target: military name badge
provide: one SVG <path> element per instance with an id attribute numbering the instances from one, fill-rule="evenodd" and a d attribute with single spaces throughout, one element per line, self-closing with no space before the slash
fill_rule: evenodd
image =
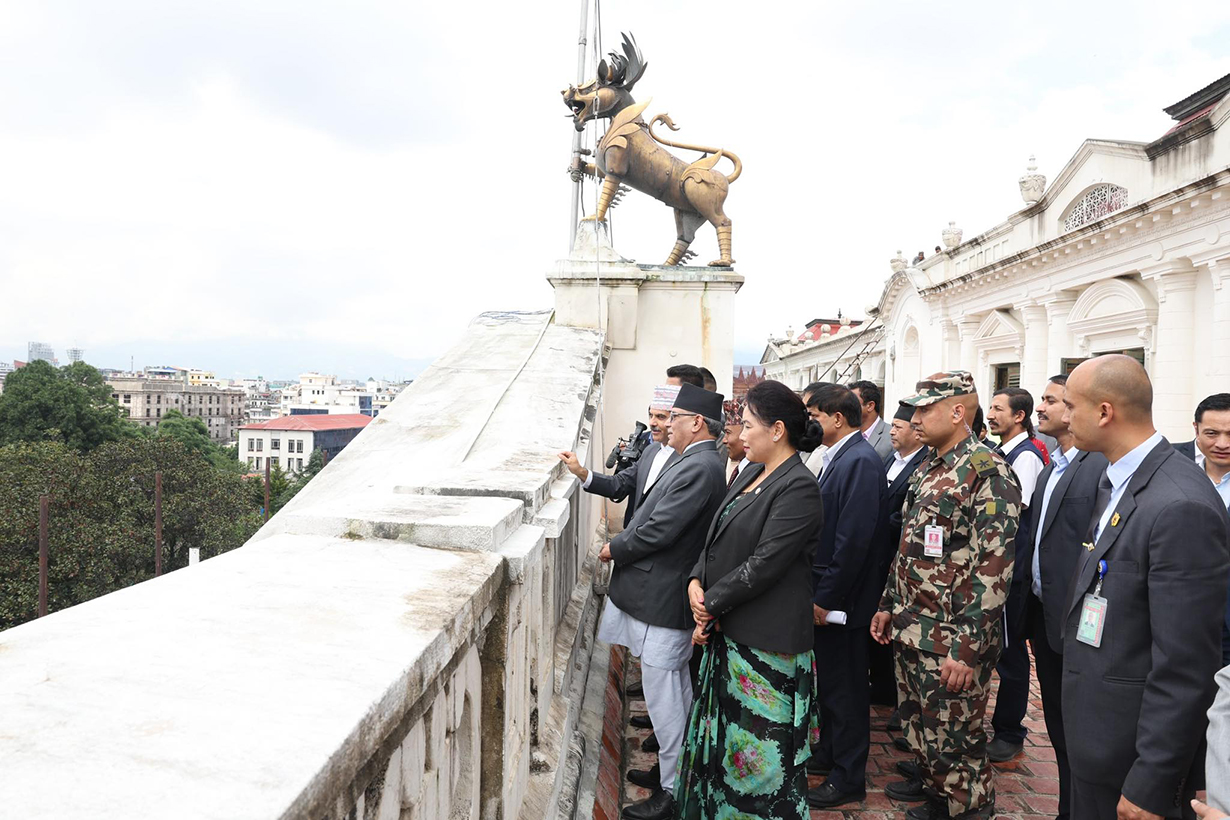
<path id="1" fill-rule="evenodd" d="M 993 474 L 997 472 L 997 468 L 993 457 L 990 452 L 981 451 L 973 453 L 970 457 L 970 462 L 978 474 L 985 476 Z"/>
<path id="2" fill-rule="evenodd" d="M 1106 569 L 1106 561 L 1100 561 L 1097 585 L 1093 593 L 1088 593 L 1084 596 L 1076 639 L 1081 642 L 1096 648 L 1101 645 L 1108 606 L 1108 600 L 1100 596 L 1102 582 Z"/>
<path id="3" fill-rule="evenodd" d="M 929 525 L 924 527 L 924 555 L 929 558 L 938 558 L 943 556 L 943 544 L 944 532 L 942 527 L 933 525 Z"/>

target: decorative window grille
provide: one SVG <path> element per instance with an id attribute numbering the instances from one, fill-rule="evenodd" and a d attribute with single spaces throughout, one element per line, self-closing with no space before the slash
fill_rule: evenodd
<path id="1" fill-rule="evenodd" d="M 1108 183 L 1097 186 L 1086 193 L 1071 209 L 1064 222 L 1064 231 L 1067 232 L 1103 218 L 1127 206 L 1128 189 Z"/>

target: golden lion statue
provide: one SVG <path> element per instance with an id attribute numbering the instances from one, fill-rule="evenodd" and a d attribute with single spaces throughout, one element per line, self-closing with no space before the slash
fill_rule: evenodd
<path id="1" fill-rule="evenodd" d="M 571 170 L 578 180 L 581 173 L 603 178 L 596 212 L 584 219 L 603 221 L 621 182 L 650 195 L 674 209 L 677 239 L 664 265 L 678 265 L 694 238 L 696 229 L 705 222 L 715 225 L 721 257 L 709 264 L 713 266 L 733 267 L 731 252 L 732 221 L 722 211 L 730 184 L 741 175 L 742 165 L 738 157 L 728 150 L 670 142 L 654 133 L 653 126 L 660 122 L 673 131 L 679 130 L 666 113 L 657 115 L 647 124 L 640 116 L 651 100 L 639 104 L 631 97 L 632 88 L 648 67 L 631 35 L 623 34 L 622 55 L 612 52 L 599 64 L 597 77 L 580 87 L 572 86 L 561 92 L 578 132 L 592 119 L 608 119 L 612 121 L 596 147 L 594 164 L 575 158 Z M 702 152 L 705 156 L 688 165 L 664 149 L 662 145 Z M 713 169 L 724 156 L 734 164 L 730 177 Z"/>

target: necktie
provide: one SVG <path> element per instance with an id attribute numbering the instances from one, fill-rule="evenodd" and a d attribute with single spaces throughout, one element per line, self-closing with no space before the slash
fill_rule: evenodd
<path id="1" fill-rule="evenodd" d="M 996 445 L 993 450 L 1002 457 L 1006 457 L 1005 453 L 1001 445 Z"/>
<path id="2" fill-rule="evenodd" d="M 732 472 L 730 477 L 728 481 L 728 490 L 732 487 L 736 480 L 739 474 L 740 470 L 739 464 L 735 468 Z"/>
<path id="3" fill-rule="evenodd" d="M 1095 509 L 1090 526 L 1089 535 L 1089 541 L 1094 543 L 1097 528 L 1110 500 L 1113 488 L 1108 476 L 1104 472 L 1099 481 L 1095 503 Z"/>

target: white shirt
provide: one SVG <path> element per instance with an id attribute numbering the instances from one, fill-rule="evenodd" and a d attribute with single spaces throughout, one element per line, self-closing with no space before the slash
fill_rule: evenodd
<path id="1" fill-rule="evenodd" d="M 1066 451 L 1056 451 L 1053 455 L 1052 460 L 1054 467 L 1043 490 L 1042 497 L 1035 521 L 1035 545 L 1032 558 L 1032 581 L 1031 588 L 1036 597 L 1041 598 L 1042 594 L 1040 561 L 1039 557 L 1042 530 L 1052 494 L 1060 479 L 1079 451 L 1074 445 Z"/>
<path id="2" fill-rule="evenodd" d="M 658 452 L 654 455 L 645 484 L 644 491 L 647 493 L 654 482 L 657 478 L 665 464 L 674 450 L 666 444 L 660 444 Z M 589 489 L 594 473 L 590 471 L 582 485 L 583 489 Z M 642 454 L 642 459 L 646 456 Z"/>
<path id="3" fill-rule="evenodd" d="M 1038 476 L 1044 468 L 1041 458 L 1033 451 L 1027 450 L 1017 457 L 1010 465 L 1017 477 L 1021 488 L 1021 502 L 1023 506 L 1029 506 L 1036 486 Z M 1029 438 L 1027 432 L 1023 431 L 1016 436 L 999 446 L 1006 458 L 1017 445 Z"/>
<path id="4" fill-rule="evenodd" d="M 1210 478 L 1224 505 L 1230 510 L 1230 472 L 1227 472 L 1219 483 Z M 1195 454 L 1195 463 L 1204 471 L 1206 460 L 1205 455 L 1196 447 Z M 1208 477 L 1207 471 L 1205 476 Z"/>
<path id="5" fill-rule="evenodd" d="M 861 432 L 864 440 L 869 440 L 870 433 L 879 427 L 881 420 L 878 415 L 872 424 L 868 426 L 866 430 Z"/>
<path id="6" fill-rule="evenodd" d="M 746 467 L 752 462 L 745 456 L 738 464 L 737 466 L 732 466 L 728 465 L 726 476 L 728 482 L 730 481 L 731 475 L 735 473 L 736 471 L 741 475 Z"/>
<path id="7" fill-rule="evenodd" d="M 1149 438 L 1107 468 L 1106 475 L 1112 486 L 1112 493 L 1108 504 L 1099 521 L 1094 533 L 1095 543 L 1110 519 L 1118 503 L 1125 491 L 1129 480 L 1148 454 L 1163 440 L 1161 433 L 1155 431 Z"/>
<path id="8" fill-rule="evenodd" d="M 920 444 L 914 451 L 903 456 L 900 452 L 894 450 L 894 455 L 893 462 L 889 465 L 887 473 L 887 483 L 891 485 L 904 469 L 908 463 L 921 448 Z"/>
<path id="9" fill-rule="evenodd" d="M 818 477 L 822 466 L 824 457 L 828 450 L 824 444 L 819 444 L 816 449 L 806 456 L 805 463 L 806 467 Z"/>
<path id="10" fill-rule="evenodd" d="M 823 454 L 820 473 L 818 477 L 822 477 L 827 468 L 833 459 L 837 454 L 859 431 L 857 430 L 848 434 L 833 445 Z"/>

